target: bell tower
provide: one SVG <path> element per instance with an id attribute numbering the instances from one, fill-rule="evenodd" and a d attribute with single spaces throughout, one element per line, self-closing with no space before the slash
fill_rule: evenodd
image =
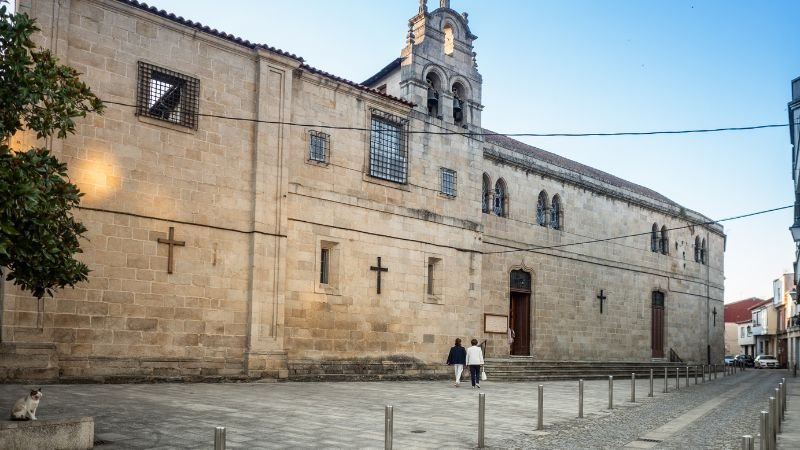
<path id="1" fill-rule="evenodd" d="M 409 20 L 405 46 L 399 58 L 363 84 L 383 90 L 388 94 L 403 98 L 415 104 L 418 112 L 428 115 L 433 122 L 441 121 L 442 126 L 479 130 L 481 126 L 481 112 L 483 108 L 481 101 L 482 78 L 479 73 L 473 43 L 477 37 L 470 31 L 467 12 L 459 13 L 450 8 L 450 0 L 440 0 L 438 9 L 428 11 L 427 0 L 420 0 L 418 13 Z"/>

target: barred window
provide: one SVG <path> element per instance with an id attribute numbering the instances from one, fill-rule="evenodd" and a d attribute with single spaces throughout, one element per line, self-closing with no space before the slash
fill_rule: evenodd
<path id="1" fill-rule="evenodd" d="M 373 109 L 371 116 L 371 124 L 369 174 L 374 177 L 400 183 L 407 183 L 407 121 L 394 115 Z"/>
<path id="2" fill-rule="evenodd" d="M 440 190 L 442 194 L 452 197 L 455 197 L 457 193 L 457 172 L 453 170 L 446 168 L 440 168 L 440 186 L 441 186 Z"/>
<path id="3" fill-rule="evenodd" d="M 199 109 L 199 79 L 187 76 L 170 70 L 157 67 L 140 61 L 138 65 L 139 71 L 138 78 L 137 115 L 155 118 L 187 127 L 196 129 Z"/>
<path id="4" fill-rule="evenodd" d="M 329 280 L 329 275 L 330 253 L 330 249 L 323 247 L 320 253 L 320 284 L 328 284 Z"/>
<path id="5" fill-rule="evenodd" d="M 309 160 L 327 163 L 329 155 L 329 134 L 311 130 L 309 134 Z"/>

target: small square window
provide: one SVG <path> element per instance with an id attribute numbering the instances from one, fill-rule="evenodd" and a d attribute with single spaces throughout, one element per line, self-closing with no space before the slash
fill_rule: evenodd
<path id="1" fill-rule="evenodd" d="M 311 130 L 309 133 L 309 160 L 318 162 L 327 163 L 329 155 L 329 134 Z"/>
<path id="2" fill-rule="evenodd" d="M 440 192 L 445 195 L 451 197 L 455 197 L 457 193 L 457 172 L 453 170 L 446 168 L 441 168 L 440 173 Z"/>
<path id="3" fill-rule="evenodd" d="M 199 79 L 191 77 L 166 69 L 160 68 L 144 62 L 139 62 L 137 110 L 137 115 L 149 117 L 173 123 L 190 128 L 196 129 L 199 109 Z"/>

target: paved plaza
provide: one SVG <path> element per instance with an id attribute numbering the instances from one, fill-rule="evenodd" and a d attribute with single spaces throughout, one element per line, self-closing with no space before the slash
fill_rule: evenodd
<path id="1" fill-rule="evenodd" d="M 94 416 L 99 449 L 139 448 L 156 449 L 213 448 L 214 427 L 226 426 L 228 448 L 381 448 L 384 444 L 384 412 L 386 404 L 394 407 L 394 448 L 475 448 L 478 440 L 478 393 L 485 393 L 486 415 L 485 441 L 488 448 L 738 448 L 740 435 L 758 433 L 758 411 L 764 408 L 769 391 L 783 376 L 789 380 L 791 394 L 800 388 L 786 371 L 748 370 L 743 373 L 697 384 L 691 377 L 687 388 L 685 377 L 676 392 L 674 378 L 670 379 L 669 393 L 663 393 L 663 379 L 655 379 L 654 397 L 648 398 L 649 380 L 637 379 L 635 404 L 630 402 L 630 378 L 614 380 L 614 409 L 608 410 L 608 380 L 585 381 L 584 419 L 577 419 L 577 382 L 484 382 L 481 390 L 472 390 L 467 383 L 458 389 L 446 381 L 340 382 L 217 384 L 52 385 L 43 387 L 44 397 L 37 416 L 42 419 L 89 415 Z M 5 408 L 26 391 L 27 386 L 0 384 L 0 397 Z M 791 396 L 786 429 L 800 428 L 800 396 Z M 544 385 L 544 431 L 537 431 L 537 385 Z"/>

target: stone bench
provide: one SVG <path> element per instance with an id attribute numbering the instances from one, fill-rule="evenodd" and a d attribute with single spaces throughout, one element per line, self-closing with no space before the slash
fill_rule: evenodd
<path id="1" fill-rule="evenodd" d="M 6 420 L 0 421 L 0 449 L 7 450 L 36 450 L 41 449 L 78 450 L 93 448 L 94 438 L 94 422 L 93 417 L 77 417 L 75 418 L 49 419 L 30 421 L 14 421 Z"/>

